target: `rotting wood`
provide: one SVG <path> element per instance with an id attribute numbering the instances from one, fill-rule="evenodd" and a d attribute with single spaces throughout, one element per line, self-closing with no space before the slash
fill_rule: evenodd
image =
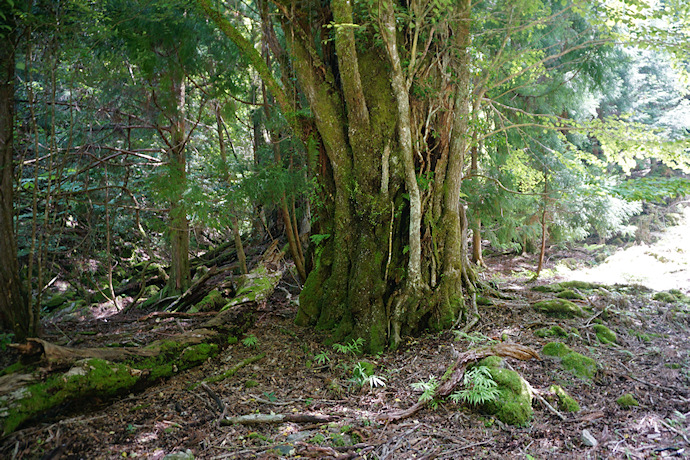
<path id="1" fill-rule="evenodd" d="M 166 310 L 171 311 L 176 311 L 185 310 L 200 300 L 213 289 L 205 286 L 206 282 L 211 278 L 215 276 L 220 275 L 235 268 L 234 266 L 225 267 L 219 270 L 216 266 L 213 266 L 202 276 L 195 282 L 176 300 L 167 307 Z"/>

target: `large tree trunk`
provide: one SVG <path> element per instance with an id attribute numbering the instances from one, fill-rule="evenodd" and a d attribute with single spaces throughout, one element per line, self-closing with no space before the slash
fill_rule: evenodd
<path id="1" fill-rule="evenodd" d="M 14 330 L 16 341 L 22 341 L 28 337 L 36 336 L 38 332 L 39 320 L 37 313 L 32 310 L 20 278 L 16 242 L 13 225 L 13 171 L 14 90 L 15 68 L 15 26 L 12 13 L 8 12 L 1 24 L 11 29 L 0 31 L 0 327 Z"/>
<path id="2" fill-rule="evenodd" d="M 333 35 L 323 44 L 324 24 L 308 22 L 315 16 L 297 14 L 280 3 L 276 5 L 292 59 L 291 66 L 311 112 L 326 163 L 316 175 L 323 191 L 319 223 L 321 236 L 314 267 L 305 283 L 296 322 L 334 331 L 334 340 L 364 337 L 369 351 L 378 351 L 388 345 L 396 347 L 403 336 L 428 328 L 439 329 L 451 326 L 465 313 L 464 293 L 473 293 L 475 279 L 469 261 L 465 239 L 467 225 L 460 197 L 464 159 L 468 144 L 470 91 L 469 64 L 469 2 L 463 2 L 461 19 L 450 33 L 448 25 L 432 25 L 443 31 L 443 38 L 455 37 L 455 50 L 440 42 L 433 49 L 420 45 L 417 51 L 406 50 L 397 30 L 392 1 L 373 4 L 368 12 L 359 4 L 356 14 L 349 0 L 334 0 L 329 3 Z M 255 54 L 227 21 L 200 0 L 220 28 L 246 53 Z M 413 89 L 417 75 L 423 75 L 439 92 L 431 97 Z M 255 56 L 251 58 L 272 92 L 281 89 Z M 359 14 L 379 29 L 377 36 L 356 26 Z M 426 147 L 432 129 L 436 145 Z M 456 77 L 451 77 L 446 66 L 452 62 Z M 330 15 L 316 15 L 330 25 Z M 289 108 L 277 98 L 283 112 Z M 423 193 L 418 181 L 427 181 Z M 428 28 L 432 22 L 428 17 L 423 21 Z M 418 43 L 415 27 L 409 27 Z M 418 12 L 427 11 L 420 2 Z"/>

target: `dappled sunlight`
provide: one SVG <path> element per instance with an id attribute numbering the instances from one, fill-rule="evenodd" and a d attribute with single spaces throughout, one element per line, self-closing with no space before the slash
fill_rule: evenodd
<path id="1" fill-rule="evenodd" d="M 595 267 L 571 270 L 564 266 L 558 266 L 557 275 L 569 280 L 577 280 L 610 284 L 639 284 L 658 291 L 673 289 L 679 289 L 687 293 L 690 289 L 690 208 L 684 207 L 681 213 L 681 218 L 678 225 L 670 227 L 658 235 L 659 239 L 651 244 L 637 244 L 626 249 L 620 250 L 605 260 L 605 262 Z"/>

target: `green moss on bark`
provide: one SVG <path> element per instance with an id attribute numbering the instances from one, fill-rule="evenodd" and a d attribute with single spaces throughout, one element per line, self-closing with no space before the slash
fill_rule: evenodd
<path id="1" fill-rule="evenodd" d="M 100 396 L 112 396 L 121 391 L 126 391 L 137 383 L 141 376 L 141 372 L 135 371 L 123 364 L 118 364 L 99 359 L 87 359 L 78 362 L 66 373 L 51 377 L 44 382 L 34 384 L 29 386 L 16 398 L 11 401 L 7 399 L 0 403 L 0 417 L 3 417 L 2 428 L 4 433 L 9 433 L 13 431 L 23 422 L 49 409 L 57 406 L 65 401 Z"/>

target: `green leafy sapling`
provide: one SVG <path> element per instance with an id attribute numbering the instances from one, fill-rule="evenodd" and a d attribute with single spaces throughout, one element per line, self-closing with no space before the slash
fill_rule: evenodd
<path id="1" fill-rule="evenodd" d="M 412 388 L 418 391 L 423 391 L 419 398 L 419 403 L 428 402 L 432 402 L 436 393 L 439 384 L 435 376 L 431 376 L 429 380 L 425 382 L 425 381 L 416 382 L 411 384 Z"/>
<path id="2" fill-rule="evenodd" d="M 483 404 L 487 402 L 493 401 L 498 397 L 499 393 L 497 388 L 497 384 L 493 379 L 490 370 L 487 366 L 476 366 L 466 372 L 463 378 L 463 385 L 465 388 L 450 395 L 451 400 L 458 402 L 462 401 L 474 405 Z"/>
<path id="3" fill-rule="evenodd" d="M 345 354 L 349 354 L 358 355 L 362 353 L 362 346 L 364 345 L 364 341 L 362 338 L 358 338 L 355 340 L 353 340 L 349 343 L 344 345 L 336 343 L 332 346 L 336 351 Z"/>
<path id="4" fill-rule="evenodd" d="M 330 362 L 330 358 L 328 352 L 324 351 L 322 351 L 314 356 L 315 361 L 320 365 L 324 365 L 328 362 Z"/>

